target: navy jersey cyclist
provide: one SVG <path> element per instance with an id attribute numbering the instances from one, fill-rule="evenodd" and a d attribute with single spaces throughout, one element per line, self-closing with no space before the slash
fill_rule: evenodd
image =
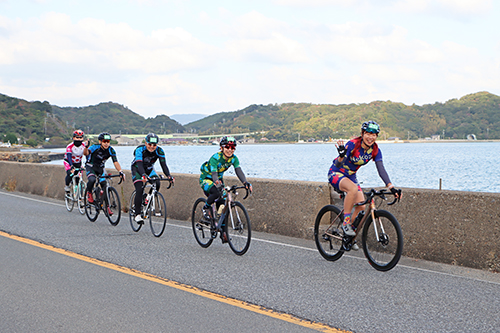
<path id="1" fill-rule="evenodd" d="M 132 179 L 136 190 L 135 203 L 135 221 L 142 224 L 144 220 L 141 215 L 143 191 L 143 184 L 149 178 L 159 178 L 154 169 L 154 162 L 159 161 L 163 172 L 167 178 L 174 182 L 174 178 L 170 174 L 170 172 L 166 162 L 165 154 L 162 148 L 158 146 L 159 138 L 156 134 L 150 133 L 145 137 L 145 145 L 139 145 L 134 151 L 134 158 L 131 165 Z M 156 187 L 158 191 L 160 188 L 160 181 L 156 179 Z"/>
<path id="2" fill-rule="evenodd" d="M 356 236 L 351 224 L 351 213 L 355 203 L 365 201 L 364 196 L 360 186 L 357 180 L 356 173 L 361 166 L 366 164 L 372 159 L 375 161 L 377 169 L 379 175 L 391 192 L 399 198 L 399 192 L 391 182 L 383 164 L 382 153 L 375 142 L 380 131 L 379 125 L 373 121 L 367 121 L 362 124 L 361 131 L 361 136 L 355 138 L 349 141 L 344 145 L 343 140 L 339 140 L 336 145 L 339 155 L 334 161 L 328 173 L 328 178 L 330 183 L 335 189 L 346 193 L 344 200 L 344 214 L 343 229 L 345 234 L 349 236 Z M 352 216 L 357 216 L 358 213 L 366 207 L 357 205 Z"/>
<path id="3" fill-rule="evenodd" d="M 94 202 L 92 195 L 92 192 L 97 178 L 100 178 L 100 182 L 103 189 L 105 191 L 106 184 L 105 179 L 100 177 L 107 174 L 104 168 L 107 160 L 111 158 L 116 169 L 124 180 L 125 175 L 122 171 L 122 169 L 117 159 L 115 150 L 110 146 L 111 134 L 104 132 L 98 135 L 99 144 L 95 144 L 89 147 L 84 149 L 84 153 L 87 157 L 86 162 L 86 174 L 88 179 L 87 188 L 87 199 L 90 204 Z"/>
<path id="4" fill-rule="evenodd" d="M 234 153 L 237 145 L 236 140 L 232 137 L 224 136 L 220 142 L 220 151 L 216 153 L 206 162 L 201 167 L 201 173 L 199 181 L 201 187 L 208 198 L 203 208 L 204 214 L 207 218 L 212 217 L 211 205 L 218 199 L 221 197 L 224 185 L 223 178 L 223 173 L 232 166 L 234 167 L 236 175 L 246 188 L 252 192 L 252 185 L 248 183 L 244 174 L 240 166 L 239 160 Z"/>

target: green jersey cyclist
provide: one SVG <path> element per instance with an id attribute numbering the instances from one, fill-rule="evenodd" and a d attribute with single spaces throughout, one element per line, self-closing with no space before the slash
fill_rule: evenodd
<path id="1" fill-rule="evenodd" d="M 209 160 L 202 164 L 201 169 L 201 173 L 199 181 L 201 187 L 207 197 L 207 201 L 203 208 L 205 218 L 213 218 L 211 206 L 215 202 L 222 196 L 222 191 L 224 187 L 223 176 L 224 172 L 233 166 L 236 174 L 238 178 L 251 193 L 253 189 L 252 186 L 247 180 L 240 166 L 239 160 L 234 154 L 237 144 L 235 138 L 228 136 L 223 136 L 220 142 L 220 151 L 211 156 Z M 223 242 L 227 240 L 227 235 L 221 235 Z"/>

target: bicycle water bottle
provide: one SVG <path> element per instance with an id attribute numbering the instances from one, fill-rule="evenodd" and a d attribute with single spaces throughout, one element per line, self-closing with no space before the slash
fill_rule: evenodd
<path id="1" fill-rule="evenodd" d="M 363 211 L 361 211 L 361 213 L 360 211 L 352 224 L 353 229 L 356 230 L 360 222 L 363 217 L 365 212 Z"/>
<path id="2" fill-rule="evenodd" d="M 221 215 L 225 207 L 225 205 L 223 204 L 221 204 L 218 209 L 217 213 L 220 215 Z"/>

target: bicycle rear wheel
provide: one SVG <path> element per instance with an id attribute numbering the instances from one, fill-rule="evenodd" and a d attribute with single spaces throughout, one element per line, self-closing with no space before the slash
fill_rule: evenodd
<path id="1" fill-rule="evenodd" d="M 155 237 L 160 237 L 163 233 L 165 229 L 166 225 L 167 217 L 167 210 L 165 200 L 162 194 L 157 191 L 154 196 L 153 201 L 150 206 L 149 218 L 150 222 L 150 227 L 152 232 Z"/>
<path id="2" fill-rule="evenodd" d="M 78 187 L 78 196 L 77 203 L 80 214 L 85 215 L 85 200 L 86 188 L 86 184 L 81 178 Z"/>
<path id="3" fill-rule="evenodd" d="M 337 207 L 333 205 L 327 205 L 320 210 L 316 218 L 314 229 L 314 237 L 317 248 L 320 254 L 328 261 L 334 261 L 339 259 L 344 253 L 342 246 L 343 233 L 341 229 L 344 217 L 343 212 Z"/>
<path id="4" fill-rule="evenodd" d="M 211 235 L 211 222 L 204 217 L 202 207 L 206 204 L 206 199 L 202 198 L 198 198 L 193 206 L 192 215 L 192 227 L 195 238 L 199 245 L 205 248 L 209 247 L 212 243 L 213 239 Z"/>
<path id="5" fill-rule="evenodd" d="M 130 200 L 129 209 L 129 219 L 131 227 L 134 232 L 138 232 L 141 228 L 143 224 L 144 223 L 137 223 L 135 220 L 135 201 L 136 191 L 134 191 L 131 196 Z"/>
<path id="6" fill-rule="evenodd" d="M 366 257 L 369 262 L 376 270 L 383 271 L 387 271 L 396 266 L 401 256 L 403 248 L 403 237 L 400 225 L 395 217 L 387 211 L 381 210 L 375 211 L 375 222 L 370 215 L 363 228 L 362 239 L 363 250 Z"/>
<path id="7" fill-rule="evenodd" d="M 121 205 L 119 196 L 117 190 L 113 187 L 109 187 L 107 188 L 108 198 L 108 204 L 106 209 L 109 208 L 109 210 L 105 210 L 106 215 L 111 225 L 115 226 L 119 223 L 121 215 Z M 105 205 L 106 207 L 106 202 Z"/>
<path id="8" fill-rule="evenodd" d="M 73 210 L 75 200 L 74 199 L 74 185 L 72 181 L 69 186 L 71 188 L 69 192 L 65 192 L 65 205 L 69 213 L 70 212 Z"/>
<path id="9" fill-rule="evenodd" d="M 93 193 L 92 193 L 94 201 L 93 203 L 88 203 L 87 192 L 84 197 L 85 201 L 85 213 L 87 217 L 91 222 L 95 222 L 99 214 L 99 210 L 96 205 L 98 204 L 97 199 L 96 190 L 94 189 Z"/>
<path id="10" fill-rule="evenodd" d="M 247 212 L 243 205 L 239 202 L 233 202 L 227 215 L 225 221 L 225 229 L 230 247 L 234 253 L 238 255 L 242 255 L 246 253 L 249 248 L 251 240 L 251 226 L 249 217 Z"/>

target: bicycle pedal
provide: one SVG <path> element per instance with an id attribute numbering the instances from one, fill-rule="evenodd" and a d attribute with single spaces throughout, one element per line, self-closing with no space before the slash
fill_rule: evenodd
<path id="1" fill-rule="evenodd" d="M 161 217 L 163 215 L 160 213 L 155 213 L 154 215 L 157 217 Z"/>

